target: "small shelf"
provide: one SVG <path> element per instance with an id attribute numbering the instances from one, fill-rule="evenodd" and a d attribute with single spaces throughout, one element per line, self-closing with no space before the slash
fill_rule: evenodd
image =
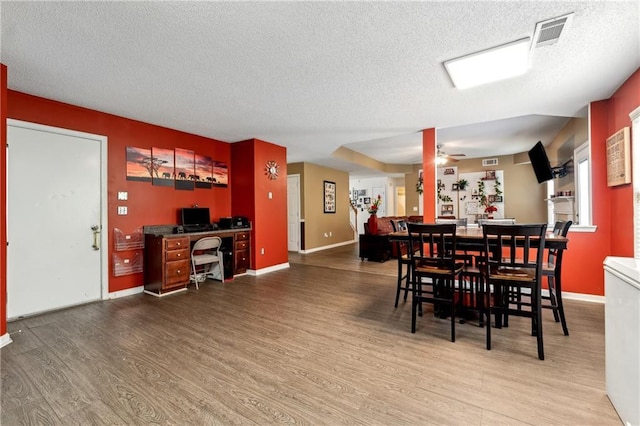
<path id="1" fill-rule="evenodd" d="M 557 197 L 553 197 L 545 199 L 545 201 L 552 201 L 552 202 L 557 200 L 560 201 L 572 200 L 575 199 L 575 196 L 555 196 Z"/>

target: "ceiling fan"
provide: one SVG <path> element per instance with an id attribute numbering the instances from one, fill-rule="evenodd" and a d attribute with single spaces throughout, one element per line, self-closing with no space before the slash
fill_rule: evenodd
<path id="1" fill-rule="evenodd" d="M 442 146 L 443 145 L 437 145 L 436 163 L 439 164 L 444 164 L 449 161 L 453 162 L 457 162 L 460 160 L 452 157 L 466 156 L 466 154 L 447 154 L 441 150 Z"/>

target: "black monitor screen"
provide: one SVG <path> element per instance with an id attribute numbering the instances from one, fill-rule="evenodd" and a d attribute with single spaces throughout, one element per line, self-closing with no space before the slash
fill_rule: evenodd
<path id="1" fill-rule="evenodd" d="M 207 225 L 211 224 L 209 208 L 182 208 L 181 217 L 182 215 L 182 225 Z"/>
<path id="2" fill-rule="evenodd" d="M 534 146 L 528 153 L 531 163 L 537 179 L 538 183 L 542 183 L 549 180 L 553 179 L 553 171 L 549 161 L 544 147 L 539 140 Z"/>

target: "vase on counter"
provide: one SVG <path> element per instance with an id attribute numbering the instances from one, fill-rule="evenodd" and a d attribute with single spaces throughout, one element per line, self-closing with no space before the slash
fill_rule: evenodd
<path id="1" fill-rule="evenodd" d="M 377 215 L 373 212 L 368 219 L 368 224 L 369 234 L 376 235 L 378 232 L 377 219 Z"/>

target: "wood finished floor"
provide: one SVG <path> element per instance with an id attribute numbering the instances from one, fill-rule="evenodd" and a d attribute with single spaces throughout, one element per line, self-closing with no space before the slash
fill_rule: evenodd
<path id="1" fill-rule="evenodd" d="M 417 334 L 410 334 L 410 302 L 394 308 L 396 261 L 382 263 L 362 262 L 357 258 L 357 244 L 306 255 L 290 254 L 291 268 L 256 277 L 244 276 L 227 283 L 207 282 L 199 289 L 160 299 L 144 294 L 86 305 L 8 323 L 13 343 L 0 350 L 2 379 L 1 424 L 136 424 L 259 424 L 287 423 L 325 425 L 354 424 L 381 425 L 496 425 L 500 424 L 617 425 L 621 424 L 604 391 L 604 306 L 597 304 L 567 300 L 566 308 L 571 336 L 566 337 L 547 311 L 544 320 L 545 362 L 537 359 L 535 339 L 528 334 L 529 323 L 523 318 L 512 318 L 509 329 L 495 330 L 492 351 L 484 349 L 484 329 L 468 324 L 458 325 L 456 343 L 449 342 L 449 322 L 430 315 L 428 307 L 423 318 L 419 318 Z"/>

